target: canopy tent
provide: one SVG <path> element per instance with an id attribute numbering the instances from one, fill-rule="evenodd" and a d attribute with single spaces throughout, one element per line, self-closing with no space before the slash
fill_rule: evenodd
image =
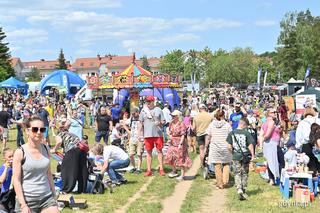
<path id="1" fill-rule="evenodd" d="M 320 91 L 314 88 L 315 87 L 311 87 L 306 90 L 300 93 L 295 94 L 292 96 L 301 95 L 308 95 L 315 94 L 316 96 L 317 103 L 318 102 L 320 102 Z"/>
<path id="2" fill-rule="evenodd" d="M 75 95 L 78 89 L 82 88 L 85 84 L 85 81 L 80 78 L 77 74 L 67 70 L 56 70 L 45 77 L 40 83 L 40 91 L 42 95 L 45 95 L 45 91 L 50 88 L 53 87 L 65 88 L 67 93 L 68 97 Z"/>
<path id="3" fill-rule="evenodd" d="M 0 88 L 17 89 L 23 89 L 24 91 L 24 95 L 27 95 L 29 86 L 28 84 L 20 81 L 13 77 L 10 77 L 10 78 L 0 83 Z"/>

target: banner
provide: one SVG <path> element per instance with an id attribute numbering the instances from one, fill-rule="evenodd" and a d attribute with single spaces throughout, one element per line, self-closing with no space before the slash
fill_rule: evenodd
<path id="1" fill-rule="evenodd" d="M 264 77 L 264 82 L 263 87 L 265 87 L 266 86 L 267 78 L 268 71 L 266 70 Z"/>
<path id="2" fill-rule="evenodd" d="M 260 87 L 260 81 L 262 72 L 261 68 L 259 68 L 257 78 L 257 82 L 259 89 Z"/>
<path id="3" fill-rule="evenodd" d="M 296 113 L 298 118 L 300 118 L 302 114 L 303 114 L 306 107 L 316 107 L 316 96 L 315 94 L 312 94 L 308 95 L 297 95 L 296 98 Z"/>

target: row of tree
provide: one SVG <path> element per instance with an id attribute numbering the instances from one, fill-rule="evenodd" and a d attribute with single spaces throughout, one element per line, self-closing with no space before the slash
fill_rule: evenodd
<path id="1" fill-rule="evenodd" d="M 287 13 L 280 24 L 281 30 L 278 40 L 278 46 L 274 52 L 266 52 L 260 55 L 256 54 L 249 48 L 236 48 L 229 52 L 221 49 L 213 52 L 207 47 L 201 51 L 189 50 L 191 51 L 174 50 L 166 53 L 161 59 L 159 69 L 164 72 L 183 76 L 185 80 L 191 80 L 191 76 L 195 75 L 197 79 L 205 83 L 213 82 L 214 83 L 220 82 L 233 83 L 251 83 L 257 81 L 257 74 L 259 69 L 263 70 L 263 75 L 267 70 L 268 74 L 267 82 L 272 83 L 285 82 L 292 77 L 304 80 L 306 68 L 311 68 L 311 77 L 318 77 L 320 73 L 320 16 L 313 16 L 309 10 L 306 11 Z"/>

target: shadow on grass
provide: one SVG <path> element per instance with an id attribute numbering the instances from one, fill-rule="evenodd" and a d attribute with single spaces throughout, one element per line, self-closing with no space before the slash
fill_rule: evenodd
<path id="1" fill-rule="evenodd" d="M 250 197 L 251 196 L 261 194 L 263 193 L 263 191 L 260 187 L 258 188 L 257 188 L 253 190 L 248 190 L 247 193 Z"/>

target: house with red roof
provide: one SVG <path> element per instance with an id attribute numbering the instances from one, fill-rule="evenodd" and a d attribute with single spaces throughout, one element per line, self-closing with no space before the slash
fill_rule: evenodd
<path id="1" fill-rule="evenodd" d="M 20 58 L 16 57 L 12 57 L 14 58 L 11 58 L 10 63 L 11 61 L 11 65 L 15 72 L 15 75 L 18 79 L 23 80 L 24 78 L 23 73 L 23 69 L 24 67 L 22 61 L 21 62 Z"/>
<path id="2" fill-rule="evenodd" d="M 91 58 L 79 58 L 72 64 L 72 68 L 75 72 L 79 74 L 81 78 L 86 79 L 87 76 L 93 76 L 100 75 L 108 73 L 109 74 L 116 74 L 121 72 L 127 68 L 132 62 L 132 56 L 117 56 L 107 55 L 103 57 L 102 58 L 99 54 L 97 57 Z M 149 58 L 148 61 L 151 68 L 150 72 L 157 72 L 157 67 L 159 64 L 159 58 Z M 142 65 L 142 60 L 135 60 L 136 64 L 140 66 Z"/>

